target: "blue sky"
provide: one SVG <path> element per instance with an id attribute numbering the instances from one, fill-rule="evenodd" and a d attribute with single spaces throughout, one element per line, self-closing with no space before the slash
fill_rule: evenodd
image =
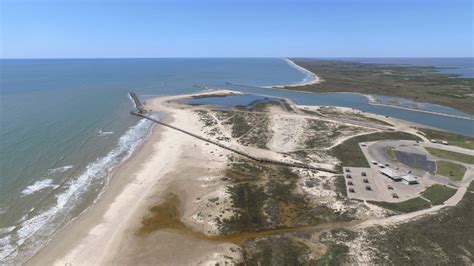
<path id="1" fill-rule="evenodd" d="M 1 58 L 81 58 L 104 57 L 460 57 L 473 56 L 473 6 L 470 0 L 321 0 L 309 1 L 297 0 L 211 1 L 107 0 L 101 1 L 84 0 L 80 1 L 66 0 L 0 0 Z"/>

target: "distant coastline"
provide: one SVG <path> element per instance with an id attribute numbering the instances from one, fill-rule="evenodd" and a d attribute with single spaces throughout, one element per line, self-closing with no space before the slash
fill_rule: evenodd
<path id="1" fill-rule="evenodd" d="M 303 67 L 300 66 L 295 63 L 291 60 L 287 58 L 283 59 L 293 68 L 294 68 L 306 74 L 307 76 L 303 81 L 295 84 L 283 85 L 282 85 L 260 86 L 263 88 L 276 88 L 295 87 L 311 85 L 320 83 L 322 81 L 319 76 Z"/>

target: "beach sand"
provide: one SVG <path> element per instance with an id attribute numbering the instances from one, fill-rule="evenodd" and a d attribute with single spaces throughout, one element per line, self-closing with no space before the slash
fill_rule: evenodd
<path id="1" fill-rule="evenodd" d="M 211 223 L 201 223 L 191 217 L 199 206 L 197 198 L 204 200 L 215 195 L 220 186 L 217 177 L 225 166 L 226 151 L 214 146 L 197 141 L 192 137 L 161 126 L 156 126 L 150 136 L 130 159 L 118 168 L 112 178 L 109 186 L 97 202 L 58 233 L 51 242 L 29 261 L 27 265 L 98 265 L 121 264 L 166 264 L 215 263 L 224 261 L 224 255 L 231 257 L 238 261 L 239 247 L 233 244 L 212 241 L 170 230 L 160 230 L 144 236 L 137 235 L 143 218 L 150 215 L 149 208 L 161 202 L 170 192 L 179 196 L 183 203 L 179 206 L 182 220 L 188 227 L 211 235 L 217 231 L 216 226 Z M 165 113 L 165 121 L 174 125 L 184 127 L 191 131 L 200 132 L 201 126 L 198 118 L 182 110 L 161 108 L 160 102 L 174 98 L 168 97 L 153 101 L 153 106 L 145 106 Z"/>

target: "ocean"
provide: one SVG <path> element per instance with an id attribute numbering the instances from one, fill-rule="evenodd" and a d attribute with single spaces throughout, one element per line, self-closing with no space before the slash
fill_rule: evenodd
<path id="1" fill-rule="evenodd" d="M 129 114 L 132 105 L 127 96 L 127 92 L 134 91 L 141 97 L 182 94 L 200 91 L 203 87 L 236 89 L 246 92 L 262 93 L 291 98 L 301 104 L 336 105 L 353 107 L 424 123 L 461 133 L 468 127 L 470 121 L 387 107 L 368 105 L 365 97 L 354 94 L 311 94 L 225 85 L 229 83 L 262 86 L 300 83 L 308 77 L 308 73 L 304 73 L 288 64 L 285 60 L 276 58 L 221 58 L 217 59 L 82 59 L 0 60 L 0 262 L 13 263 L 21 262 L 28 258 L 50 239 L 58 229 L 66 224 L 92 204 L 100 195 L 109 182 L 113 169 L 131 156 L 150 131 L 152 124 Z M 464 114 L 451 108 L 443 108 L 447 113 Z"/>

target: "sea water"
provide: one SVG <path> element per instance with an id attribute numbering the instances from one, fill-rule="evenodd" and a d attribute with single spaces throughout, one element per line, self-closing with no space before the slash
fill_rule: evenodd
<path id="1" fill-rule="evenodd" d="M 129 114 L 132 107 L 126 92 L 133 91 L 140 95 L 166 95 L 195 92 L 203 89 L 194 85 L 221 87 L 227 82 L 246 83 L 261 85 L 284 84 L 300 82 L 306 76 L 300 71 L 291 67 L 281 59 L 77 59 L 73 60 L 0 60 L 1 73 L 0 84 L 0 148 L 0 262 L 20 262 L 29 257 L 50 238 L 53 233 L 94 202 L 109 181 L 111 171 L 130 156 L 148 134 L 152 125 L 149 121 L 141 120 Z"/>
<path id="2" fill-rule="evenodd" d="M 250 93 L 260 93 L 290 98 L 301 104 L 334 105 L 352 107 L 383 114 L 387 114 L 469 135 L 470 121 L 387 107 L 369 105 L 365 97 L 355 94 L 312 94 L 233 86 L 227 86 L 226 83 L 245 84 L 260 86 L 292 84 L 304 81 L 309 75 L 293 67 L 283 59 L 269 58 L 245 58 L 241 59 L 76 59 L 54 60 L 0 60 L 0 263 L 19 263 L 28 258 L 50 239 L 55 232 L 83 211 L 98 198 L 110 180 L 113 169 L 130 157 L 149 133 L 152 123 L 128 114 L 132 107 L 126 92 L 133 91 L 142 96 L 183 94 L 201 91 L 203 87 L 236 89 Z"/>

